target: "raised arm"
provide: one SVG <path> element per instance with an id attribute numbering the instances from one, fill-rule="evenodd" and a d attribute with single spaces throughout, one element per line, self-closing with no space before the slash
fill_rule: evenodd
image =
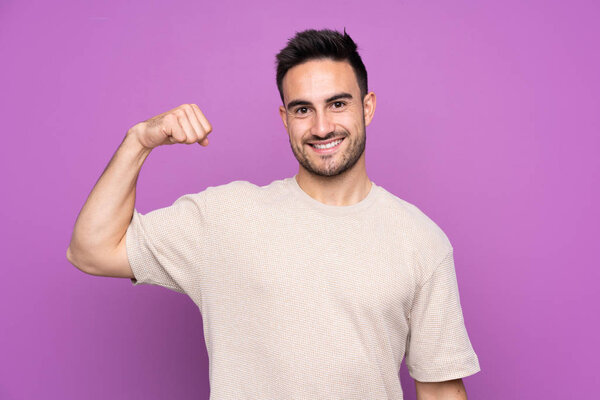
<path id="1" fill-rule="evenodd" d="M 128 130 L 122 142 L 89 195 L 77 218 L 67 252 L 67 259 L 81 271 L 93 275 L 129 278 L 134 277 L 128 261 L 125 244 L 125 235 L 134 211 L 137 178 L 144 162 L 154 147 L 162 145 L 181 143 L 187 144 L 198 143 L 203 146 L 208 146 L 208 135 L 213 128 L 196 104 L 184 104 L 169 111 L 137 124 Z"/>

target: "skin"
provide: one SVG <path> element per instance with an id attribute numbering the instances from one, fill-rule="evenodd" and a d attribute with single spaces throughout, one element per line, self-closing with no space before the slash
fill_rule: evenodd
<path id="1" fill-rule="evenodd" d="M 366 138 L 366 129 L 373 117 L 377 100 L 373 92 L 367 93 L 362 99 L 356 78 L 352 68 L 347 62 L 326 59 L 308 61 L 292 68 L 285 74 L 282 84 L 285 104 L 280 107 L 279 112 L 289 137 L 291 148 L 299 163 L 297 182 L 306 193 L 325 204 L 340 206 L 355 204 L 365 198 L 371 188 L 371 182 L 366 174 L 364 149 Z M 331 139 L 335 137 L 345 137 L 340 147 L 335 153 L 317 154 L 308 142 Z"/>
<path id="2" fill-rule="evenodd" d="M 464 384 L 462 379 L 456 379 L 454 380 L 439 382 L 423 382 L 415 381 L 417 400 L 467 400 L 467 396 Z"/>
<path id="3" fill-rule="evenodd" d="M 297 179 L 299 186 L 313 198 L 325 204 L 339 206 L 353 205 L 365 198 L 371 188 L 371 182 L 366 172 L 365 159 L 366 128 L 372 121 L 376 106 L 376 95 L 371 91 L 362 98 L 354 70 L 348 62 L 328 59 L 321 59 L 308 61 L 289 69 L 282 81 L 284 103 L 279 109 L 280 116 L 287 131 L 291 148 L 299 164 Z M 418 400 L 442 399 L 447 400 L 467 400 L 465 389 L 461 379 L 443 382 L 415 382 Z M 340 137 L 345 138 L 335 152 L 328 154 L 319 154 L 308 144 L 317 141 L 325 141 Z"/>

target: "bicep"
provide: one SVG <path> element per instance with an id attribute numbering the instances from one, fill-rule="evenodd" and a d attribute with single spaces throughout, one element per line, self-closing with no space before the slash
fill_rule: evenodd
<path id="1" fill-rule="evenodd" d="M 410 314 L 410 324 L 406 350 L 406 362 L 411 378 L 423 382 L 443 382 L 471 375 L 480 370 L 479 363 L 468 336 L 462 312 L 454 266 L 452 248 L 446 256 L 416 293 Z"/>

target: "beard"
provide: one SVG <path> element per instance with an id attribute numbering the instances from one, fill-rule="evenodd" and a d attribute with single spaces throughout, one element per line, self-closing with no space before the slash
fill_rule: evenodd
<path id="1" fill-rule="evenodd" d="M 297 160 L 309 173 L 320 176 L 329 177 L 339 175 L 353 167 L 363 154 L 366 146 L 366 131 L 364 122 L 361 131 L 358 135 L 353 137 L 349 135 L 347 131 L 333 131 L 324 138 L 318 138 L 321 140 L 327 140 L 334 137 L 344 137 L 344 142 L 349 141 L 346 145 L 346 149 L 343 153 L 337 152 L 335 154 L 321 155 L 308 149 L 308 151 L 313 153 L 309 156 L 307 153 L 305 146 L 297 147 L 289 140 L 292 150 Z"/>

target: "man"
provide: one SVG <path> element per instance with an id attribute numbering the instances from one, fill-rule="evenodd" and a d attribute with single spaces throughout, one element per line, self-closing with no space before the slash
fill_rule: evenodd
<path id="1" fill-rule="evenodd" d="M 133 284 L 155 284 L 189 295 L 201 311 L 210 363 L 211 399 L 403 399 L 398 372 L 404 356 L 420 399 L 467 399 L 461 378 L 481 370 L 464 325 L 453 261 L 453 248 L 443 231 L 415 206 L 389 193 L 368 178 L 365 166 L 366 127 L 372 120 L 376 104 L 375 94 L 367 90 L 367 72 L 352 40 L 345 32 L 310 30 L 298 33 L 277 56 L 277 82 L 283 104 L 279 111 L 299 167 L 298 174 L 260 187 L 245 181 L 236 181 L 180 197 L 170 206 L 142 215 L 134 209 L 136 178 L 146 157 L 157 146 L 176 143 L 208 145 L 212 127 L 197 106 L 185 104 L 131 127 L 79 214 L 67 254 L 69 261 L 87 274 L 130 278 Z"/>

